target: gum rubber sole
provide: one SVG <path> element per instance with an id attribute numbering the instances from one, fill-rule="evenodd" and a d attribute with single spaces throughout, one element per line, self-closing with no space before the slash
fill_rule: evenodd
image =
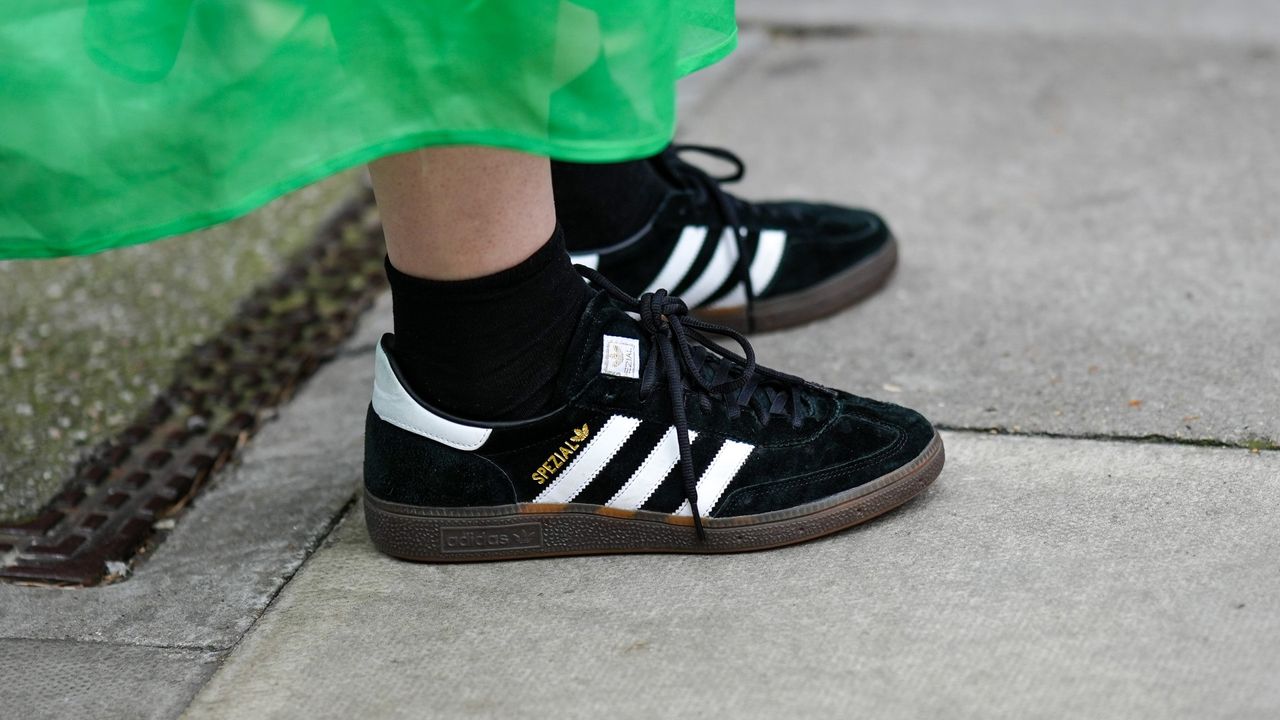
<path id="1" fill-rule="evenodd" d="M 887 282 L 896 267 L 898 256 L 896 239 L 891 236 L 884 246 L 858 263 L 818 284 L 800 291 L 770 299 L 758 300 L 751 306 L 749 317 L 747 305 L 716 308 L 699 308 L 692 311 L 695 316 L 705 321 L 727 326 L 743 333 L 769 332 L 796 326 L 833 314 L 873 294 Z"/>
<path id="2" fill-rule="evenodd" d="M 890 511 L 921 493 L 940 474 L 946 454 L 938 434 L 912 462 L 876 480 L 828 498 L 786 510 L 756 515 L 703 519 L 707 538 L 699 540 L 689 519 L 645 511 L 618 511 L 593 504 L 542 505 L 532 504 L 463 508 L 427 508 L 383 501 L 365 491 L 364 512 L 370 538 L 380 551 L 399 558 L 427 562 L 472 562 L 575 555 L 630 553 L 722 553 L 760 550 L 794 544 L 837 532 Z"/>

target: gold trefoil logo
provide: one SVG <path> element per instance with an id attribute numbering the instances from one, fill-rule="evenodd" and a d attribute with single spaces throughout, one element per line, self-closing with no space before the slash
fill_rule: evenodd
<path id="1" fill-rule="evenodd" d="M 573 435 L 567 440 L 542 464 L 531 474 L 531 478 L 540 485 L 544 484 L 558 472 L 567 462 L 569 457 L 578 450 L 589 435 L 589 426 L 585 424 L 580 428 L 574 430 Z"/>

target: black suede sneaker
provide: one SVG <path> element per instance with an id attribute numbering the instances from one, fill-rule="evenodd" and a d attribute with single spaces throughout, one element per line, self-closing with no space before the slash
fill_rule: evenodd
<path id="1" fill-rule="evenodd" d="M 574 251 L 574 262 L 597 269 L 626 292 L 638 295 L 665 287 L 685 301 L 697 317 L 744 332 L 769 331 L 792 326 L 834 313 L 872 294 L 888 280 L 897 262 L 897 243 L 884 221 L 873 212 L 833 205 L 802 202 L 747 202 L 725 192 L 719 185 L 740 180 L 746 171 L 741 160 L 725 149 L 675 144 L 652 160 L 673 188 L 648 223 L 632 237 L 605 248 Z M 737 168 L 731 175 L 714 177 L 680 158 L 680 152 L 701 152 L 726 161 Z"/>
<path id="2" fill-rule="evenodd" d="M 405 384 L 395 361 L 394 336 L 385 335 L 377 349 L 374 390 L 366 427 L 364 511 L 371 539 L 380 550 L 397 557 L 428 561 L 468 561 L 599 553 L 648 552 L 728 552 L 769 548 L 820 537 L 875 517 L 918 495 L 939 474 L 944 461 L 943 443 L 925 418 L 910 410 L 825 388 L 756 365 L 751 347 L 740 334 L 689 318 L 683 302 L 660 291 L 632 299 L 589 268 L 578 269 L 602 290 L 589 302 L 576 331 L 556 390 L 566 403 L 550 414 L 522 422 L 478 422 L 450 416 L 428 405 Z M 741 343 L 745 358 L 718 347 L 702 333 L 720 333 Z"/>

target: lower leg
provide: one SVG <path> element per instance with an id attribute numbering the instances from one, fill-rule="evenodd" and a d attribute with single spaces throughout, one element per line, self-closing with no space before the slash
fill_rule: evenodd
<path id="1" fill-rule="evenodd" d="M 548 159 L 514 152 L 481 147 L 453 147 L 421 150 L 378 160 L 370 166 L 387 242 L 396 340 L 395 355 L 410 387 L 439 409 L 471 419 L 519 419 L 549 409 L 563 357 L 588 296 L 586 285 L 572 268 L 556 227 Z"/>
<path id="2" fill-rule="evenodd" d="M 437 280 L 456 280 L 484 276 L 514 266 L 547 242 L 556 224 L 549 160 L 543 157 L 487 147 L 455 146 L 420 150 L 382 158 L 369 165 L 383 223 L 390 260 L 397 269 L 409 275 Z"/>

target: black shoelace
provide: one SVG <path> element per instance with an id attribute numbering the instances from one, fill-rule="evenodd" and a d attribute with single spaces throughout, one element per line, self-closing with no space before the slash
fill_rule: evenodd
<path id="1" fill-rule="evenodd" d="M 755 300 L 755 290 L 750 281 L 746 242 L 748 229 L 742 223 L 742 208 L 746 203 L 724 191 L 721 185 L 740 181 L 745 175 L 745 163 L 730 150 L 711 146 L 688 144 L 672 144 L 654 159 L 669 179 L 680 188 L 694 192 L 700 200 L 709 200 L 716 209 L 723 226 L 732 229 L 738 248 L 737 258 L 732 277 L 741 282 L 745 290 L 748 324 L 752 321 L 751 308 Z M 726 162 L 734 166 L 734 171 L 726 175 L 713 175 L 683 159 L 680 154 L 690 152 L 700 153 Z"/>
<path id="2" fill-rule="evenodd" d="M 577 270 L 591 282 L 605 291 L 624 308 L 639 314 L 639 325 L 649 337 L 653 346 L 641 372 L 639 394 L 643 402 L 663 380 L 668 389 L 679 452 L 679 463 L 685 496 L 689 503 L 698 537 L 705 538 L 697 495 L 697 483 L 691 455 L 686 402 L 695 397 L 707 413 L 718 405 L 732 418 L 737 417 L 744 407 L 753 408 L 762 425 L 774 417 L 783 417 L 799 428 L 802 421 L 801 389 L 809 384 L 798 378 L 756 365 L 754 349 L 743 335 L 729 328 L 702 321 L 690 316 L 686 303 L 662 289 L 633 298 L 593 269 L 578 265 Z M 703 333 L 720 335 L 733 340 L 743 349 L 743 355 L 739 355 L 715 343 Z M 710 370 L 711 379 L 704 378 L 704 369 Z"/>

